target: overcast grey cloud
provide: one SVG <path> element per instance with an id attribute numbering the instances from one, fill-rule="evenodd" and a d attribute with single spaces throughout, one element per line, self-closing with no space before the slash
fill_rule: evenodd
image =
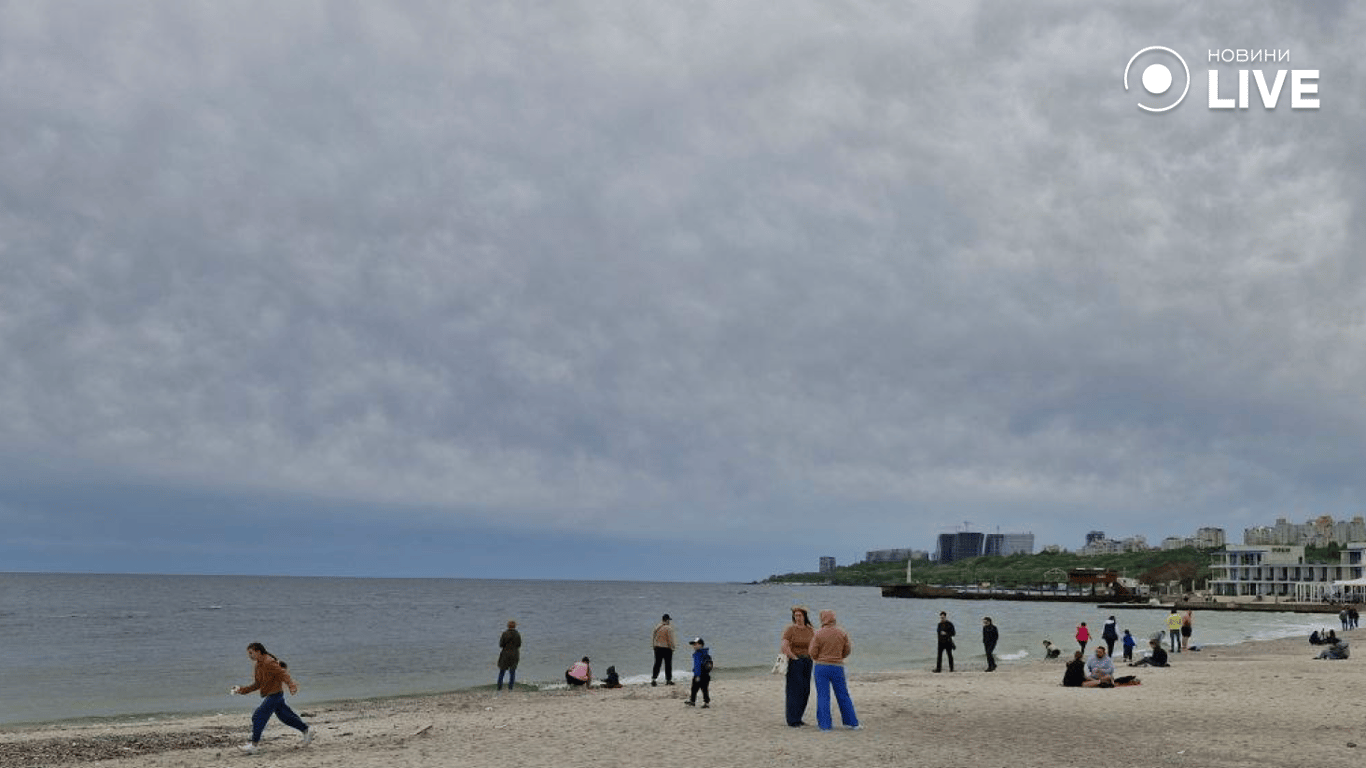
<path id="1" fill-rule="evenodd" d="M 1363 512 L 1366 277 L 1361 256 L 1366 9 L 1349 3 L 600 3 L 0 3 L 0 524 L 0 570 L 266 571 L 320 574 L 750 579 L 890 547 L 932 548 L 935 535 L 970 520 L 976 530 L 1034 531 L 1039 544 L 1080 545 L 1087 530 L 1160 539 L 1222 525 L 1236 541 L 1251 524 Z M 1236 83 L 1237 69 L 1319 69 L 1319 109 L 1208 109 L 1206 72 Z M 1178 50 L 1192 67 L 1191 95 L 1170 113 L 1147 114 L 1121 81 L 1129 57 L 1152 44 Z M 1209 63 L 1210 49 L 1290 50 L 1288 64 Z M 261 551 L 262 528 L 284 533 L 290 551 Z"/>

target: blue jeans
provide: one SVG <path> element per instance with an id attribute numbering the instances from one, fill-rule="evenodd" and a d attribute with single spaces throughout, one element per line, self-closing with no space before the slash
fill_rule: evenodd
<path id="1" fill-rule="evenodd" d="M 813 675 L 817 697 L 817 725 L 822 730 L 831 730 L 833 726 L 830 704 L 830 694 L 832 687 L 839 707 L 842 724 L 851 728 L 859 725 L 852 701 L 849 697 L 845 675 L 844 666 L 829 664 L 813 664 Z"/>
<path id="2" fill-rule="evenodd" d="M 279 692 L 265 697 L 253 714 L 252 719 L 253 730 L 251 739 L 252 743 L 258 743 L 268 722 L 272 715 L 278 716 L 281 722 L 302 732 L 307 732 L 309 728 L 287 704 L 283 692 Z"/>
<path id="3" fill-rule="evenodd" d="M 506 673 L 508 680 L 508 689 L 512 690 L 515 683 L 516 672 L 516 668 L 513 667 L 506 670 L 500 669 L 498 674 L 497 683 L 497 689 L 501 691 L 504 679 Z"/>
<path id="4" fill-rule="evenodd" d="M 789 660 L 786 676 L 786 704 L 785 711 L 787 725 L 794 726 L 801 723 L 810 698 L 813 663 L 809 656 Z"/>

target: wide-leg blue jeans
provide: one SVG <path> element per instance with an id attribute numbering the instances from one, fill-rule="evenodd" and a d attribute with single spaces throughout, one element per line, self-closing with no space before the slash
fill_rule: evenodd
<path id="1" fill-rule="evenodd" d="M 830 730 L 833 726 L 830 700 L 832 688 L 840 711 L 842 724 L 853 729 L 859 725 L 852 701 L 848 693 L 844 667 L 840 665 L 828 664 L 814 664 L 813 675 L 817 698 L 817 725 L 822 730 Z"/>

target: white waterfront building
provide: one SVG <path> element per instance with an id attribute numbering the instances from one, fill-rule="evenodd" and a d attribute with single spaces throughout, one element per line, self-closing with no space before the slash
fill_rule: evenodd
<path id="1" fill-rule="evenodd" d="M 1345 544 L 1340 551 L 1339 563 L 1323 564 L 1305 563 L 1305 545 L 1227 544 L 1224 551 L 1211 553 L 1210 592 L 1217 597 L 1285 599 L 1295 601 L 1315 601 L 1340 597 L 1344 592 L 1361 593 L 1360 585 L 1348 585 L 1343 582 L 1362 581 L 1366 575 L 1363 566 L 1366 555 L 1366 540 Z"/>

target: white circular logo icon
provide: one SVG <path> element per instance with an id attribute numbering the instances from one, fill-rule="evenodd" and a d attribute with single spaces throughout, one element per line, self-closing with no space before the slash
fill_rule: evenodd
<path id="1" fill-rule="evenodd" d="M 1139 51 L 1132 56 L 1124 70 L 1124 90 L 1129 91 L 1129 75 L 1135 61 L 1141 56 L 1150 52 L 1162 52 L 1173 57 L 1180 63 L 1185 79 L 1185 83 L 1180 95 L 1172 103 L 1159 107 L 1138 103 L 1138 108 L 1152 112 L 1164 112 L 1173 108 L 1183 101 L 1190 87 L 1190 73 L 1185 61 L 1175 50 L 1162 46 L 1150 46 Z M 1166 64 L 1156 62 L 1148 65 L 1142 70 L 1141 81 L 1143 89 L 1152 96 L 1161 96 L 1171 89 L 1173 81 L 1173 72 Z"/>

